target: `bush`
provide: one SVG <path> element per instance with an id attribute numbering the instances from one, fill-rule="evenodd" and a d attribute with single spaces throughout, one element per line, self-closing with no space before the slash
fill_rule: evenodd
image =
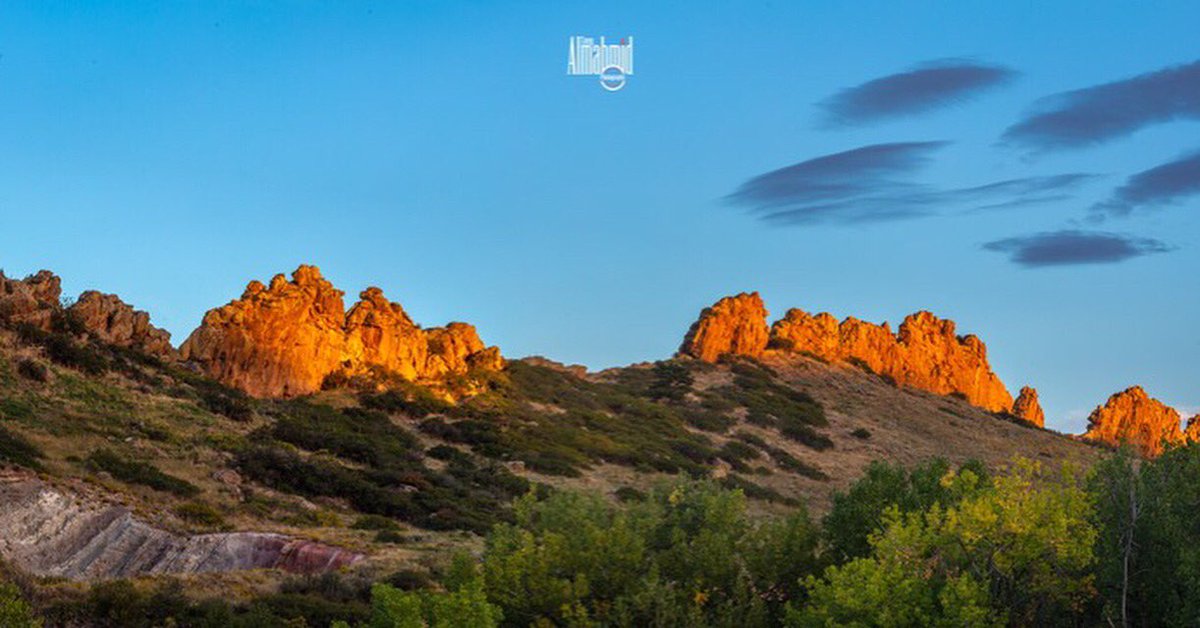
<path id="1" fill-rule="evenodd" d="M 499 607 L 489 603 L 481 582 L 477 577 L 456 590 L 449 592 L 406 592 L 384 584 L 376 584 L 372 589 L 372 609 L 370 625 L 396 627 L 450 627 L 493 628 L 499 626 L 503 615 Z"/>
<path id="2" fill-rule="evenodd" d="M 38 628 L 42 627 L 42 622 L 34 616 L 32 608 L 24 600 L 19 589 L 14 585 L 0 581 L 0 626 L 7 628 Z"/>
<path id="3" fill-rule="evenodd" d="M 871 463 L 865 474 L 846 491 L 834 494 L 832 507 L 823 522 L 831 557 L 839 563 L 868 555 L 870 551 L 869 536 L 883 527 L 885 511 L 893 507 L 901 514 L 924 510 L 936 503 L 944 507 L 953 506 L 965 496 L 946 481 L 967 470 L 978 480 L 978 487 L 985 488 L 989 485 L 989 476 L 981 463 L 970 461 L 963 464 L 956 472 L 944 459 L 934 459 L 914 468 L 910 471 L 901 466 L 878 461 Z"/>
<path id="4" fill-rule="evenodd" d="M 35 360 L 27 359 L 23 359 L 18 363 L 17 372 L 20 376 L 35 382 L 46 383 L 49 378 L 49 371 L 45 365 Z"/>
<path id="5" fill-rule="evenodd" d="M 393 519 L 378 515 L 369 514 L 358 517 L 351 526 L 352 529 L 363 530 L 396 530 L 400 527 Z"/>
<path id="6" fill-rule="evenodd" d="M 250 399 L 244 392 L 221 385 L 215 382 L 204 381 L 195 388 L 201 406 L 210 411 L 238 422 L 247 422 L 253 417 L 253 407 Z"/>
<path id="7" fill-rule="evenodd" d="M 865 440 L 869 439 L 872 435 L 868 429 L 864 428 L 857 428 L 851 432 L 852 436 L 861 440 Z"/>
<path id="8" fill-rule="evenodd" d="M 679 482 L 657 486 L 645 499 L 618 506 L 595 494 L 558 491 L 542 499 L 530 494 L 516 501 L 516 524 L 497 526 L 487 538 L 481 567 L 488 600 L 503 610 L 507 626 L 576 625 L 576 618 L 588 618 L 588 625 L 671 626 L 733 625 L 752 626 L 777 625 L 787 601 L 800 599 L 799 579 L 815 572 L 817 533 L 801 509 L 786 520 L 758 521 L 747 517 L 745 495 L 710 482 Z"/>
<path id="9" fill-rule="evenodd" d="M 375 542 L 380 543 L 401 544 L 407 542 L 407 536 L 396 530 L 384 529 L 377 532 L 374 538 Z"/>
<path id="10" fill-rule="evenodd" d="M 190 523 L 212 528 L 222 528 L 226 526 L 224 517 L 220 511 L 214 507 L 206 503 L 193 501 L 185 503 L 180 505 L 175 508 L 176 515 Z"/>
<path id="11" fill-rule="evenodd" d="M 360 396 L 361 403 L 368 408 L 395 413 L 402 413 L 417 418 L 422 418 L 430 414 L 451 412 L 454 406 L 437 397 L 426 388 L 418 385 L 407 385 L 397 389 L 390 390 L 377 394 L 365 394 Z"/>
<path id="12" fill-rule="evenodd" d="M 35 445 L 19 434 L 5 427 L 0 424 L 0 461 L 40 471 L 42 467 L 40 460 L 44 458 L 43 452 Z"/>
<path id="13" fill-rule="evenodd" d="M 109 371 L 109 361 L 103 354 L 89 344 L 82 344 L 67 334 L 45 332 L 29 324 L 21 324 L 17 330 L 19 339 L 26 343 L 42 347 L 48 357 L 55 363 L 92 375 L 101 375 Z"/>
<path id="14" fill-rule="evenodd" d="M 165 473 L 149 463 L 127 459 L 108 449 L 99 449 L 91 453 L 87 460 L 88 465 L 97 470 L 106 472 L 116 479 L 127 483 L 143 485 L 159 491 L 167 492 L 183 497 L 191 497 L 199 494 L 200 489 L 193 484 Z"/>

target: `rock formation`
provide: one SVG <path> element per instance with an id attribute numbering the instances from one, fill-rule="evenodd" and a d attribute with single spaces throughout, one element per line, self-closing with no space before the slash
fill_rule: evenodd
<path id="1" fill-rule="evenodd" d="M 61 283 L 59 278 L 48 270 L 43 270 L 22 280 L 9 279 L 0 271 L 0 320 L 13 325 L 30 324 L 45 331 L 49 331 L 53 314 L 61 308 Z"/>
<path id="2" fill-rule="evenodd" d="M 686 334 L 679 352 L 709 362 L 715 362 L 723 355 L 729 354 L 756 358 L 762 356 L 768 346 L 769 332 L 766 320 L 768 313 L 759 294 L 754 292 L 723 298 L 712 306 L 704 310 Z"/>
<path id="3" fill-rule="evenodd" d="M 388 301 L 377 287 L 367 288 L 347 314 L 343 306 L 343 292 L 333 287 L 314 266 L 300 266 L 289 281 L 282 275 L 275 275 L 269 287 L 253 280 L 239 299 L 209 312 L 180 349 L 184 359 L 195 361 L 212 377 L 257 397 L 294 396 L 316 392 L 330 374 L 359 375 L 381 370 L 409 380 L 426 382 L 477 368 L 495 370 L 504 367 L 498 348 L 485 346 L 472 325 L 454 322 L 443 328 L 422 329 L 409 318 L 400 305 Z"/>
<path id="4" fill-rule="evenodd" d="M 52 331 L 55 315 L 66 313 L 75 319 L 83 331 L 98 341 L 117 346 L 133 348 L 158 357 L 171 357 L 174 353 L 169 333 L 150 324 L 150 314 L 135 309 L 115 295 L 86 290 L 69 308 L 64 309 L 61 302 L 61 282 L 59 277 L 46 269 L 21 280 L 6 279 L 0 272 L 0 321 L 12 325 L 29 324 L 43 331 Z"/>
<path id="5" fill-rule="evenodd" d="M 167 357 L 174 353 L 169 333 L 150 324 L 149 313 L 135 309 L 115 295 L 86 290 L 67 310 L 73 316 L 94 336 L 100 341 L 117 346 L 134 348 L 151 355 Z"/>
<path id="6" fill-rule="evenodd" d="M 919 312 L 906 318 L 895 335 L 888 324 L 876 325 L 850 317 L 840 323 L 828 313 L 813 315 L 794 308 L 768 328 L 766 310 L 757 292 L 722 299 L 702 313 L 685 337 L 679 353 L 712 362 L 727 354 L 759 358 L 770 349 L 782 353 L 805 353 L 829 362 L 850 361 L 890 378 L 899 384 L 940 394 L 961 394 L 972 404 L 994 411 L 1010 412 L 1013 408 L 1013 399 L 997 376 L 990 370 L 983 342 L 973 335 L 958 337 L 952 321 L 940 319 L 927 312 Z"/>
<path id="7" fill-rule="evenodd" d="M 961 394 L 968 402 L 992 411 L 1011 411 L 1014 400 L 988 365 L 985 343 L 973 335 L 957 336 L 954 321 L 940 319 L 925 311 L 910 315 L 900 325 L 898 334 L 893 334 L 888 324 L 876 325 L 850 317 L 839 323 L 829 314 L 811 315 L 799 309 L 792 309 L 771 327 L 772 345 L 785 350 L 808 353 L 828 361 L 853 361 L 902 385 L 942 394 Z"/>
<path id="8" fill-rule="evenodd" d="M 1184 431 L 1185 439 L 1189 442 L 1195 442 L 1200 440 L 1200 413 L 1188 419 L 1186 423 L 1186 427 Z"/>
<path id="9" fill-rule="evenodd" d="M 362 555 L 331 546 L 272 533 L 240 532 L 181 536 L 153 527 L 137 519 L 123 506 L 90 503 L 52 488 L 38 480 L 19 475 L 0 474 L 0 551 L 0 556 L 35 575 L 83 580 L 123 578 L 152 574 L 184 574 L 266 568 L 275 568 L 297 573 L 321 573 L 338 569 L 362 560 Z"/>
<path id="10" fill-rule="evenodd" d="M 1161 453 L 1165 446 L 1179 444 L 1186 440 L 1181 428 L 1181 418 L 1177 411 L 1149 396 L 1141 386 L 1134 386 L 1111 396 L 1104 405 L 1096 408 L 1089 417 L 1089 426 L 1083 437 L 1115 445 L 1129 443 L 1145 456 L 1153 457 Z"/>
<path id="11" fill-rule="evenodd" d="M 1028 422 L 1040 427 L 1044 427 L 1045 418 L 1044 413 L 1040 405 L 1036 389 L 1026 386 L 1021 389 L 1017 398 L 1013 405 L 1012 414 Z"/>

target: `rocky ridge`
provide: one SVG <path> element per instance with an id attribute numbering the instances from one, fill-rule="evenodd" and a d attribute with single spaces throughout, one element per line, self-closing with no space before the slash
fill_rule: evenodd
<path id="1" fill-rule="evenodd" d="M 757 292 L 722 299 L 702 312 L 685 337 L 679 353 L 715 363 L 723 354 L 758 358 L 770 351 L 785 354 L 804 354 L 829 362 L 850 362 L 887 377 L 899 384 L 943 395 L 958 394 L 972 404 L 996 412 L 1014 412 L 1014 399 L 988 365 L 985 343 L 973 335 L 957 336 L 954 323 L 923 311 L 906 317 L 895 334 L 887 323 L 875 325 L 851 317 L 839 322 L 830 313 L 811 315 L 800 309 L 790 309 L 784 317 L 768 327 L 766 321 L 768 314 Z M 1027 401 L 1021 412 L 1033 412 Z"/>
<path id="2" fill-rule="evenodd" d="M 498 370 L 505 364 L 497 348 L 485 346 L 472 325 L 454 322 L 444 327 L 424 329 L 414 323 L 399 305 L 388 301 L 377 287 L 366 288 L 348 313 L 343 306 L 343 293 L 322 277 L 317 267 L 304 265 L 295 270 L 290 281 L 282 274 L 274 276 L 268 287 L 257 281 L 250 282 L 241 298 L 206 313 L 202 323 L 181 346 L 182 357 L 198 364 L 211 377 L 258 397 L 284 397 L 316 393 L 330 375 L 356 376 L 382 372 L 425 384 L 476 370 Z"/>
<path id="3" fill-rule="evenodd" d="M 33 575 L 81 580 L 107 579 L 156 574 L 187 574 L 265 568 L 273 568 L 296 573 L 323 573 L 361 562 L 363 555 L 334 547 L 277 534 L 253 532 L 214 533 L 188 536 L 169 533 L 139 520 L 124 506 L 88 502 L 64 493 L 26 474 L 0 471 L 0 526 L 0 555 Z"/>
<path id="4" fill-rule="evenodd" d="M 66 315 L 68 331 L 79 331 L 107 344 L 135 349 L 160 358 L 174 358 L 175 351 L 170 342 L 169 332 L 151 325 L 149 313 L 135 309 L 115 295 L 91 291 L 84 292 L 67 308 L 62 304 L 61 278 L 49 271 L 43 270 L 22 280 L 10 279 L 0 273 L 0 320 L 14 326 L 26 324 L 46 332 L 54 330 L 56 317 Z"/>

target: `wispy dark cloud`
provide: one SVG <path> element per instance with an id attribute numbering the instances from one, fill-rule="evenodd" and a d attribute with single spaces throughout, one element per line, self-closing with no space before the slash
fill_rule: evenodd
<path id="1" fill-rule="evenodd" d="M 1028 115 L 1005 131 L 1004 140 L 1039 149 L 1054 149 L 1087 146 L 1127 135 L 1147 126 L 1182 119 L 1200 119 L 1200 60 L 1189 64 L 1171 67 L 1118 81 L 1054 95 L 1039 101 Z"/>
<path id="2" fill-rule="evenodd" d="M 1001 66 L 981 64 L 963 60 L 944 60 L 923 65 L 905 72 L 888 75 L 839 92 L 819 105 L 825 112 L 825 123 L 832 126 L 858 125 L 888 118 L 917 114 L 963 101 L 985 90 L 1008 82 L 1016 75 L 1015 71 Z"/>
<path id="3" fill-rule="evenodd" d="M 1019 265 L 1032 268 L 1054 266 L 1109 263 L 1116 263 L 1151 254 L 1167 252 L 1173 248 L 1158 240 L 1098 231 L 1062 230 L 996 240 L 982 245 L 985 250 L 1009 254 L 1010 261 Z"/>
<path id="4" fill-rule="evenodd" d="M 1125 183 L 1115 190 L 1111 198 L 1092 207 L 1095 216 L 1103 217 L 1127 215 L 1136 209 L 1176 203 L 1188 197 L 1200 194 L 1200 150 L 1173 161 L 1162 164 L 1129 177 Z"/>
<path id="5" fill-rule="evenodd" d="M 949 207 L 998 209 L 1002 206 L 1017 207 L 1061 200 L 1070 191 L 1097 177 L 1086 172 L 1009 179 L 972 187 L 941 189 L 912 181 L 913 177 L 947 142 L 930 141 L 870 145 L 805 161 L 751 178 L 726 198 L 730 203 L 748 208 L 752 214 L 769 223 L 777 225 L 828 223 L 849 224 L 913 218 L 935 214 Z"/>
<path id="6" fill-rule="evenodd" d="M 912 193 L 918 187 L 895 178 L 910 174 L 927 164 L 935 152 L 945 146 L 947 142 L 927 141 L 869 145 L 808 160 L 754 177 L 741 184 L 727 199 L 765 217 L 785 213 L 800 221 L 819 221 L 826 220 L 853 221 L 891 218 L 891 211 L 877 212 L 865 202 L 874 195 Z"/>

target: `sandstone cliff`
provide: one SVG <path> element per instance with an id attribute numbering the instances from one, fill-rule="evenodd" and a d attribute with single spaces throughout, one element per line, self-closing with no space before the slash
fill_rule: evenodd
<path id="1" fill-rule="evenodd" d="M 276 534 L 249 532 L 218 533 L 189 536 L 177 535 L 153 527 L 139 520 L 122 506 L 90 503 L 59 491 L 29 476 L 0 472 L 0 549 L 0 556 L 35 575 L 76 579 L 110 579 L 152 574 L 183 574 L 265 568 L 275 568 L 297 573 L 324 573 L 358 562 L 364 556 L 338 548 Z"/>
<path id="2" fill-rule="evenodd" d="M 1083 437 L 1115 445 L 1126 443 L 1134 447 L 1143 455 L 1153 457 L 1161 453 L 1165 446 L 1180 444 L 1186 440 L 1181 428 L 1181 418 L 1177 411 L 1149 396 L 1141 386 L 1134 386 L 1111 396 L 1104 405 L 1097 407 L 1088 418 L 1089 426 Z"/>
<path id="3" fill-rule="evenodd" d="M 711 307 L 705 309 L 686 334 L 679 352 L 709 362 L 715 362 L 723 355 L 729 354 L 756 358 L 761 356 L 768 346 L 769 332 L 766 320 L 768 313 L 759 294 L 754 292 L 723 298 Z"/>
<path id="4" fill-rule="evenodd" d="M 1013 405 L 1012 414 L 1028 422 L 1043 428 L 1045 421 L 1044 413 L 1041 407 L 1036 389 L 1026 386 L 1021 389 L 1017 398 Z"/>
<path id="5" fill-rule="evenodd" d="M 769 350 L 784 353 L 803 353 L 831 362 L 851 362 L 892 379 L 898 384 L 941 394 L 960 394 L 973 404 L 997 412 L 1013 411 L 1013 398 L 989 366 L 984 343 L 974 336 L 957 337 L 954 322 L 940 319 L 927 312 L 919 312 L 906 318 L 895 334 L 888 324 L 876 325 L 850 317 L 840 323 L 828 313 L 813 315 L 794 308 L 768 328 L 766 310 L 757 292 L 722 299 L 704 311 L 685 337 L 679 353 L 712 362 L 727 354 L 758 358 Z"/>
<path id="6" fill-rule="evenodd" d="M 184 359 L 195 361 L 212 377 L 257 397 L 295 396 L 316 392 L 331 374 L 358 375 L 382 371 L 413 381 L 428 382 L 477 368 L 495 370 L 504 367 L 498 348 L 485 346 L 471 325 L 454 322 L 443 328 L 422 329 L 412 321 L 400 306 L 387 300 L 378 288 L 367 288 L 347 314 L 344 308 L 343 292 L 333 287 L 314 266 L 300 266 L 289 281 L 282 275 L 276 275 L 268 287 L 256 281 L 250 283 L 240 299 L 210 311 L 180 349 Z"/>

